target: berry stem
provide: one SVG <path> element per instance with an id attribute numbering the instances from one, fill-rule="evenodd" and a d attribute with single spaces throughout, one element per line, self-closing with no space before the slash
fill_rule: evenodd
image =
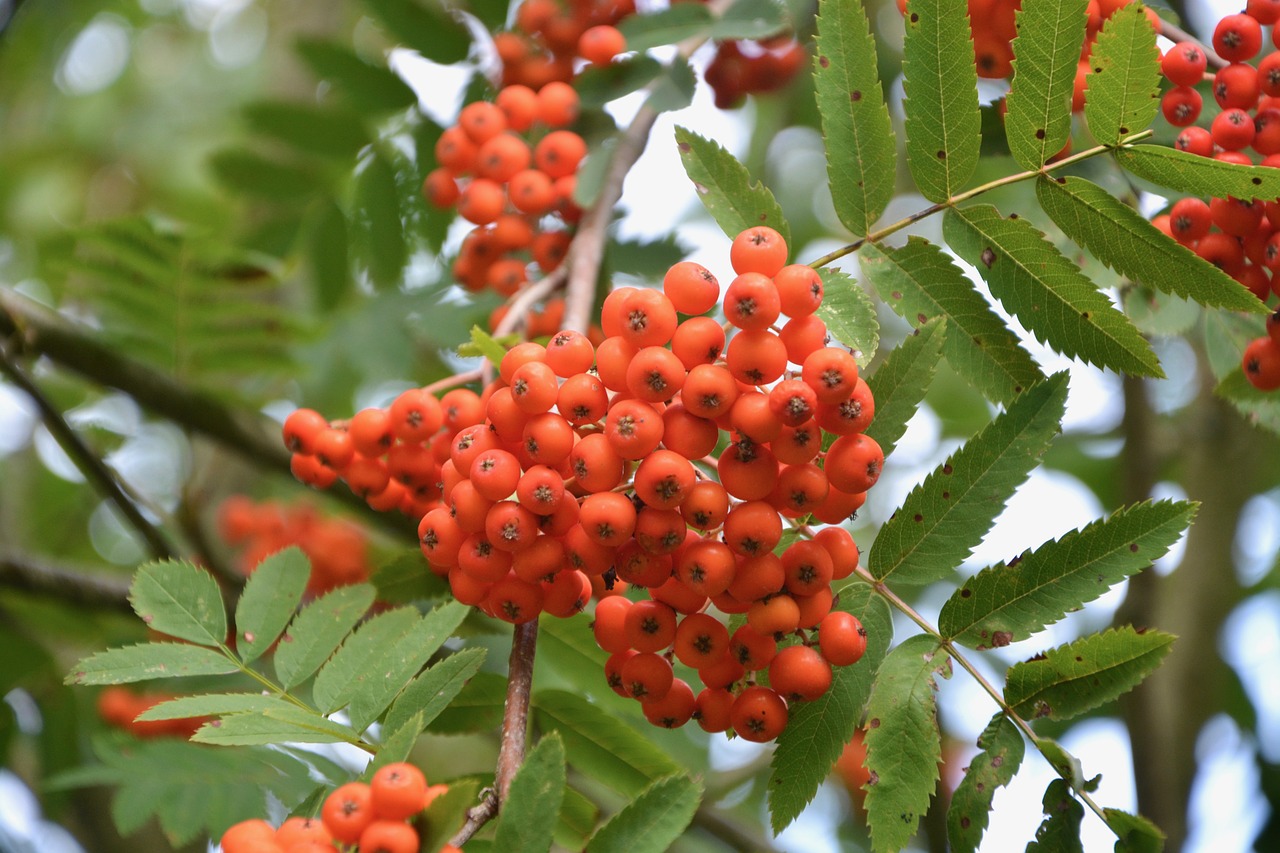
<path id="1" fill-rule="evenodd" d="M 1160 21 L 1159 34 L 1176 43 L 1193 43 L 1204 52 L 1209 66 L 1216 68 L 1225 68 L 1229 63 L 1217 54 L 1211 46 L 1204 44 L 1194 36 L 1171 22 L 1161 19 Z"/>
<path id="2" fill-rule="evenodd" d="M 1051 767 L 1071 786 L 1075 794 L 1110 828 L 1105 812 L 1082 786 L 1077 784 L 1069 772 L 1065 772 L 1054 764 L 1045 751 L 1040 738 L 1027 721 L 1015 712 L 996 688 L 961 651 L 951 640 L 943 637 L 938 629 L 932 625 L 909 604 L 876 578 L 860 564 L 855 571 L 856 576 L 867 584 L 889 604 L 907 617 L 938 642 L 939 646 L 979 684 L 1001 711 L 1031 742 L 1049 762 Z"/>
<path id="3" fill-rule="evenodd" d="M 995 189 L 1043 176 L 1062 168 L 1139 141 L 1153 135 L 1153 131 L 1145 130 L 1125 138 L 1115 146 L 1099 145 L 1045 165 L 1038 169 L 1016 173 L 984 184 L 954 196 L 944 202 L 933 204 L 831 252 L 809 263 L 810 267 L 817 269 L 857 251 L 866 243 L 876 243 L 888 236 L 928 217 Z"/>

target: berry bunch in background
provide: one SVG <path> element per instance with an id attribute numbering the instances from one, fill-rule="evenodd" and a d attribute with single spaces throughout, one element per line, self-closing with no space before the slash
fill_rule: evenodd
<path id="1" fill-rule="evenodd" d="M 222 853 L 418 853 L 421 838 L 413 822 L 437 797 L 447 792 L 446 785 L 429 786 L 421 770 L 408 762 L 397 762 L 380 767 L 368 782 L 352 782 L 337 787 L 324 800 L 319 818 L 290 817 L 277 828 L 260 819 L 242 821 L 228 829 L 221 839 Z M 445 844 L 441 853 L 454 853 L 458 848 Z"/>
<path id="2" fill-rule="evenodd" d="M 323 517 L 314 507 L 304 503 L 286 505 L 275 502 L 256 502 L 246 496 L 236 495 L 223 500 L 218 513 L 218 532 L 227 544 L 240 549 L 236 567 L 245 576 L 249 576 L 264 558 L 291 545 L 298 545 L 307 556 L 313 570 L 306 591 L 312 595 L 319 595 L 335 587 L 364 582 L 371 574 L 367 536 L 360 526 L 344 519 Z"/>
<path id="3" fill-rule="evenodd" d="M 728 40 L 717 43 L 716 53 L 705 69 L 704 78 L 713 91 L 715 106 L 721 109 L 731 109 L 742 105 L 746 95 L 774 92 L 786 87 L 806 64 L 807 53 L 792 34 L 788 33 L 760 40 Z"/>
<path id="4" fill-rule="evenodd" d="M 516 85 L 538 90 L 553 82 L 569 82 L 574 76 L 580 58 L 592 63 L 604 63 L 623 50 L 625 40 L 621 40 L 614 26 L 637 11 L 633 0 L 575 0 L 563 4 L 554 0 L 527 0 L 518 6 L 514 29 L 494 35 L 494 46 L 501 62 L 501 83 L 504 88 Z"/>
<path id="5" fill-rule="evenodd" d="M 188 739 L 210 718 L 202 717 L 192 717 L 156 720 L 142 720 L 136 719 L 148 710 L 160 704 L 178 698 L 173 694 L 157 691 L 137 692 L 121 686 L 109 686 L 98 695 L 96 706 L 100 718 L 110 726 L 124 730 L 136 737 L 145 739 L 167 737 Z"/>

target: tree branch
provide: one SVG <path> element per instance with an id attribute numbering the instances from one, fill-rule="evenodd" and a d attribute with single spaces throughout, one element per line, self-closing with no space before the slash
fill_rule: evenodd
<path id="1" fill-rule="evenodd" d="M 56 597 L 62 601 L 91 608 L 111 610 L 128 614 L 133 613 L 129 600 L 129 585 L 125 579 L 62 567 L 40 562 L 24 554 L 0 552 L 0 585 L 17 590 Z"/>
<path id="2" fill-rule="evenodd" d="M 172 558 L 176 555 L 160 530 L 144 517 L 136 504 L 125 493 L 117 478 L 71 427 L 57 409 L 32 380 L 10 357 L 5 347 L 0 347 L 0 371 L 33 401 L 47 429 L 90 483 L 116 506 L 126 521 L 142 539 L 153 556 L 158 559 Z"/>
<path id="3" fill-rule="evenodd" d="M 122 391 L 145 408 L 197 434 L 210 438 L 268 471 L 294 479 L 290 470 L 290 455 L 267 419 L 258 413 L 230 408 L 212 395 L 191 388 L 126 357 L 93 338 L 89 330 L 76 326 L 57 314 L 7 288 L 0 288 L 0 336 L 16 339 L 26 349 L 43 356 L 93 382 Z M 365 519 L 397 535 L 416 535 L 416 525 L 401 516 L 375 511 L 354 494 L 341 489 L 327 494 L 361 513 Z"/>

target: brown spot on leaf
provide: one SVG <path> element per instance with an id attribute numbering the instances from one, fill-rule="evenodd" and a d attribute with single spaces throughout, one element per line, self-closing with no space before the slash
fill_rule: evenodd
<path id="1" fill-rule="evenodd" d="M 971 823 L 970 818 L 966 816 L 962 816 L 960 820 L 960 825 L 962 829 L 968 829 Z"/>
<path id="2" fill-rule="evenodd" d="M 869 720 L 868 725 L 868 729 L 875 729 L 879 727 L 881 723 L 879 718 L 873 718 Z"/>
<path id="3" fill-rule="evenodd" d="M 923 324 L 927 323 L 928 319 L 926 315 L 922 313 L 918 313 L 917 318 L 918 322 L 923 325 Z"/>
<path id="4" fill-rule="evenodd" d="M 682 153 L 689 153 L 692 149 L 691 145 L 686 142 L 680 142 L 678 145 L 679 151 Z"/>
<path id="5" fill-rule="evenodd" d="M 961 589 L 959 594 L 961 598 L 967 598 L 971 597 L 972 593 L 970 589 L 966 587 Z"/>
<path id="6" fill-rule="evenodd" d="M 817 60 L 820 67 L 825 68 L 829 67 L 830 63 L 829 59 L 824 56 L 819 56 Z"/>
<path id="7" fill-rule="evenodd" d="M 992 642 L 995 647 L 1004 647 L 1010 644 L 1012 640 L 1012 636 L 1011 632 L 1003 631 L 995 631 L 992 636 Z"/>
<path id="8" fill-rule="evenodd" d="M 940 160 L 945 160 L 947 155 L 945 150 L 938 150 L 936 153 L 937 158 Z"/>
<path id="9" fill-rule="evenodd" d="M 985 247 L 980 255 L 980 260 L 984 266 L 990 269 L 995 261 L 996 257 L 995 253 L 991 247 Z"/>
<path id="10" fill-rule="evenodd" d="M 709 190 L 706 186 L 698 182 L 694 182 L 694 185 L 697 192 L 701 194 L 707 194 Z"/>
<path id="11" fill-rule="evenodd" d="M 919 513 L 918 513 L 914 515 L 914 521 L 918 523 L 922 521 L 923 519 L 923 515 Z"/>
<path id="12" fill-rule="evenodd" d="M 1035 135 L 1038 140 L 1044 140 L 1046 137 L 1046 133 L 1045 129 L 1041 128 L 1036 130 Z"/>
<path id="13" fill-rule="evenodd" d="M 851 102 L 858 102 L 862 99 L 862 94 L 860 90 L 855 90 L 850 93 L 850 98 Z"/>
<path id="14" fill-rule="evenodd" d="M 953 467 L 948 463 L 943 465 L 943 471 L 944 475 L 950 475 L 953 471 Z"/>
<path id="15" fill-rule="evenodd" d="M 896 300 L 899 300 L 903 298 L 903 293 L 896 291 L 891 292 L 891 297 Z"/>
<path id="16" fill-rule="evenodd" d="M 1138 543 L 1130 543 L 1129 550 L 1136 553 L 1139 549 Z"/>

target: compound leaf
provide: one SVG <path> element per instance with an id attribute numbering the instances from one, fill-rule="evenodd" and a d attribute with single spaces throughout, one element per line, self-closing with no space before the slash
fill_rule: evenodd
<path id="1" fill-rule="evenodd" d="M 621 810 L 600 826 L 587 842 L 586 853 L 664 853 L 682 834 L 696 812 L 702 797 L 702 786 L 683 774 L 657 779 Z"/>
<path id="2" fill-rule="evenodd" d="M 1001 414 L 912 490 L 894 516 L 880 530 L 870 555 L 869 569 L 876 578 L 922 583 L 941 579 L 958 566 L 981 540 L 1018 486 L 1023 482 L 1060 427 L 1067 392 L 1066 373 L 1058 373 L 1024 392 Z"/>
<path id="3" fill-rule="evenodd" d="M 1197 504 L 1165 501 L 1132 506 L 1020 555 L 1016 560 L 987 568 L 967 580 L 945 603 L 938 619 L 942 635 L 969 647 L 988 648 L 1022 640 L 1106 592 L 1111 586 L 1151 565 L 1177 541 L 1195 514 Z"/>
<path id="4" fill-rule="evenodd" d="M 556 824 L 564 797 L 566 784 L 565 747 L 559 735 L 553 732 L 542 738 L 530 752 L 512 781 L 509 794 L 504 800 L 497 824 L 495 843 L 495 849 L 541 853 L 550 849 Z"/>
<path id="5" fill-rule="evenodd" d="M 1087 0 L 1024 0 L 1016 18 L 1018 34 L 1013 41 L 1013 75 L 1005 123 L 1010 153 L 1022 168 L 1036 170 L 1062 149 L 1069 139 L 1072 115 L 1071 108 L 1075 77 L 1085 34 Z"/>
<path id="6" fill-rule="evenodd" d="M 237 670 L 237 664 L 219 651 L 189 644 L 160 642 L 138 644 L 105 650 L 82 660 L 75 666 L 65 679 L 66 684 L 95 685 L 128 683 L 155 679 L 226 674 Z"/>
<path id="7" fill-rule="evenodd" d="M 1173 645 L 1174 635 L 1154 630 L 1138 631 L 1129 625 L 1088 636 L 1050 650 L 1034 659 L 1016 664 L 1009 669 L 1004 692 L 1005 698 L 1014 711 L 1025 718 L 1046 717 L 1057 720 L 1069 719 L 1111 701 L 1136 686 L 1158 667 Z"/>
<path id="8" fill-rule="evenodd" d="M 978 163 L 981 141 L 981 121 L 977 93 L 977 81 L 966 0 L 909 0 L 906 12 L 903 73 L 906 98 L 904 103 L 907 158 L 913 178 L 924 196 L 933 202 L 945 202 L 971 177 Z"/>
<path id="9" fill-rule="evenodd" d="M 466 58 L 471 40 L 467 28 L 449 14 L 443 6 L 434 0 L 429 0 L 425 4 L 410 0 L 364 0 L 365 4 L 392 35 L 427 58 L 442 64 L 451 64 Z"/>
<path id="10" fill-rule="evenodd" d="M 560 733 L 576 768 L 628 797 L 635 796 L 656 779 L 682 772 L 681 766 L 663 750 L 637 732 L 623 720 L 576 694 L 559 690 L 545 690 L 535 694 L 533 704 L 539 727 L 543 730 L 553 730 Z"/>
<path id="11" fill-rule="evenodd" d="M 254 712 L 264 712 L 268 710 L 296 707 L 281 698 L 262 694 L 242 693 L 203 694 L 180 697 L 154 705 L 135 718 L 140 721 L 181 719 L 193 717 L 214 716 Z"/>
<path id="12" fill-rule="evenodd" d="M 922 238 L 911 237 L 903 248 L 890 248 L 868 243 L 859 251 L 863 273 L 885 303 L 917 329 L 935 317 L 945 318 L 948 328 L 943 345 L 943 353 L 956 372 L 991 400 L 1007 404 L 1025 389 L 1044 379 L 1043 374 L 1009 329 L 944 251 Z"/>
<path id="13" fill-rule="evenodd" d="M 885 360 L 867 381 L 876 402 L 875 418 L 865 433 L 878 443 L 886 456 L 890 455 L 923 400 L 933 379 L 946 337 L 946 323 L 944 318 L 934 318 L 904 340 Z"/>
<path id="14" fill-rule="evenodd" d="M 384 724 L 391 729 L 400 729 L 414 714 L 421 714 L 421 727 L 426 728 L 450 703 L 462 690 L 470 678 L 476 674 L 486 659 L 486 651 L 482 648 L 465 649 L 434 664 L 414 679 L 398 696 L 388 712 Z"/>
<path id="15" fill-rule="evenodd" d="M 972 853 L 976 851 L 988 824 L 989 813 L 996 790 L 1008 784 L 1016 773 L 1024 756 L 1025 748 L 1021 734 L 1015 725 L 1002 713 L 997 713 L 979 737 L 977 743 L 980 750 L 970 761 L 964 776 L 953 793 L 947 816 L 947 831 L 951 849 L 957 853 Z"/>
<path id="16" fill-rule="evenodd" d="M 1078 177 L 1037 180 L 1037 196 L 1043 208 L 1065 234 L 1108 266 L 1128 277 L 1164 292 L 1206 305 L 1263 314 L 1267 309 L 1265 304 L 1229 275 L 1161 232 L 1138 212 L 1095 184 Z M 1159 257 L 1161 263 L 1146 263 L 1143 259 Z"/>
<path id="17" fill-rule="evenodd" d="M 236 651 L 247 664 L 263 654 L 280 635 L 293 615 L 300 602 L 311 572 L 309 560 L 299 547 L 292 546 L 267 557 L 251 573 L 236 608 Z"/>
<path id="18" fill-rule="evenodd" d="M 879 341 L 879 325 L 874 304 L 854 279 L 843 271 L 823 268 L 817 271 L 823 282 L 824 299 L 816 314 L 825 323 L 832 338 L 850 348 L 860 367 L 865 367 L 876 354 Z"/>
<path id="19" fill-rule="evenodd" d="M 352 633 L 333 656 L 319 670 L 312 688 L 313 701 L 323 713 L 331 713 L 345 706 L 367 687 L 370 681 L 381 677 L 376 668 L 388 649 L 394 647 L 399 639 L 412 631 L 420 621 L 418 611 L 411 607 L 401 607 L 372 617 Z"/>
<path id="20" fill-rule="evenodd" d="M 776 834 L 794 821 L 810 802 L 854 733 L 871 691 L 876 670 L 887 651 L 892 637 L 892 623 L 888 605 L 866 583 L 854 582 L 840 588 L 837 609 L 857 615 L 867 633 L 867 647 L 862 659 L 854 665 L 834 668 L 832 687 L 819 699 L 795 706 L 772 758 L 768 790 L 771 825 Z"/>
<path id="21" fill-rule="evenodd" d="M 866 235 L 885 208 L 894 191 L 896 153 L 894 136 L 878 73 L 876 49 L 862 3 L 851 0 L 820 0 L 815 67 L 817 102 L 824 136 L 830 187 L 837 214 L 844 225 L 857 235 Z"/>
<path id="22" fill-rule="evenodd" d="M 865 801 L 873 851 L 897 851 L 903 849 L 914 834 L 921 816 L 925 813 L 939 777 L 938 768 L 941 755 L 941 742 L 936 713 L 935 675 L 950 678 L 950 657 L 930 635 L 915 635 L 891 651 L 878 668 L 870 698 L 865 740 L 867 749 L 866 765 L 871 774 Z"/>
<path id="23" fill-rule="evenodd" d="M 1005 219 L 990 205 L 978 205 L 961 210 L 949 209 L 944 219 L 944 230 L 948 243 L 985 278 L 993 294 L 1035 336 L 1063 354 L 1127 374 L 1164 377 L 1159 362 L 1141 333 L 1081 271 L 1024 219 Z"/>
<path id="24" fill-rule="evenodd" d="M 417 97 L 411 88 L 389 68 L 366 62 L 350 50 L 331 41 L 312 39 L 301 39 L 297 45 L 297 50 L 304 61 L 318 76 L 332 81 L 354 109 L 367 114 L 375 114 L 404 109 L 417 103 Z"/>
<path id="25" fill-rule="evenodd" d="M 1141 178 L 1187 195 L 1224 198 L 1228 197 L 1270 200 L 1280 199 L 1280 173 L 1269 167 L 1239 165 L 1201 156 L 1162 145 L 1144 144 L 1121 147 L 1114 152 L 1121 166 Z"/>
<path id="26" fill-rule="evenodd" d="M 1148 127 L 1158 111 L 1160 94 L 1159 50 L 1156 45 L 1156 35 L 1141 4 L 1132 4 L 1119 9 L 1106 20 L 1094 43 L 1089 59 L 1091 70 L 1088 76 L 1084 113 L 1090 132 L 1097 141 L 1106 145 L 1116 145 L 1124 138 Z"/>
<path id="27" fill-rule="evenodd" d="M 330 656 L 373 603 L 376 593 L 374 588 L 366 583 L 337 588 L 304 607 L 292 621 L 276 649 L 274 661 L 277 676 L 283 686 L 289 688 L 299 683 L 314 673 Z"/>
<path id="28" fill-rule="evenodd" d="M 753 181 L 745 166 L 716 142 L 702 137 L 682 127 L 677 127 L 675 133 L 678 148 L 683 165 L 704 206 L 731 239 L 745 229 L 760 225 L 766 225 L 778 231 L 790 245 L 789 227 L 772 192 L 758 181 Z"/>
<path id="29" fill-rule="evenodd" d="M 134 611 L 150 629 L 159 633 L 205 646 L 218 647 L 227 641 L 227 620 L 219 586 L 210 574 L 188 562 L 179 560 L 167 560 L 145 564 L 137 570 L 128 595 Z"/>

